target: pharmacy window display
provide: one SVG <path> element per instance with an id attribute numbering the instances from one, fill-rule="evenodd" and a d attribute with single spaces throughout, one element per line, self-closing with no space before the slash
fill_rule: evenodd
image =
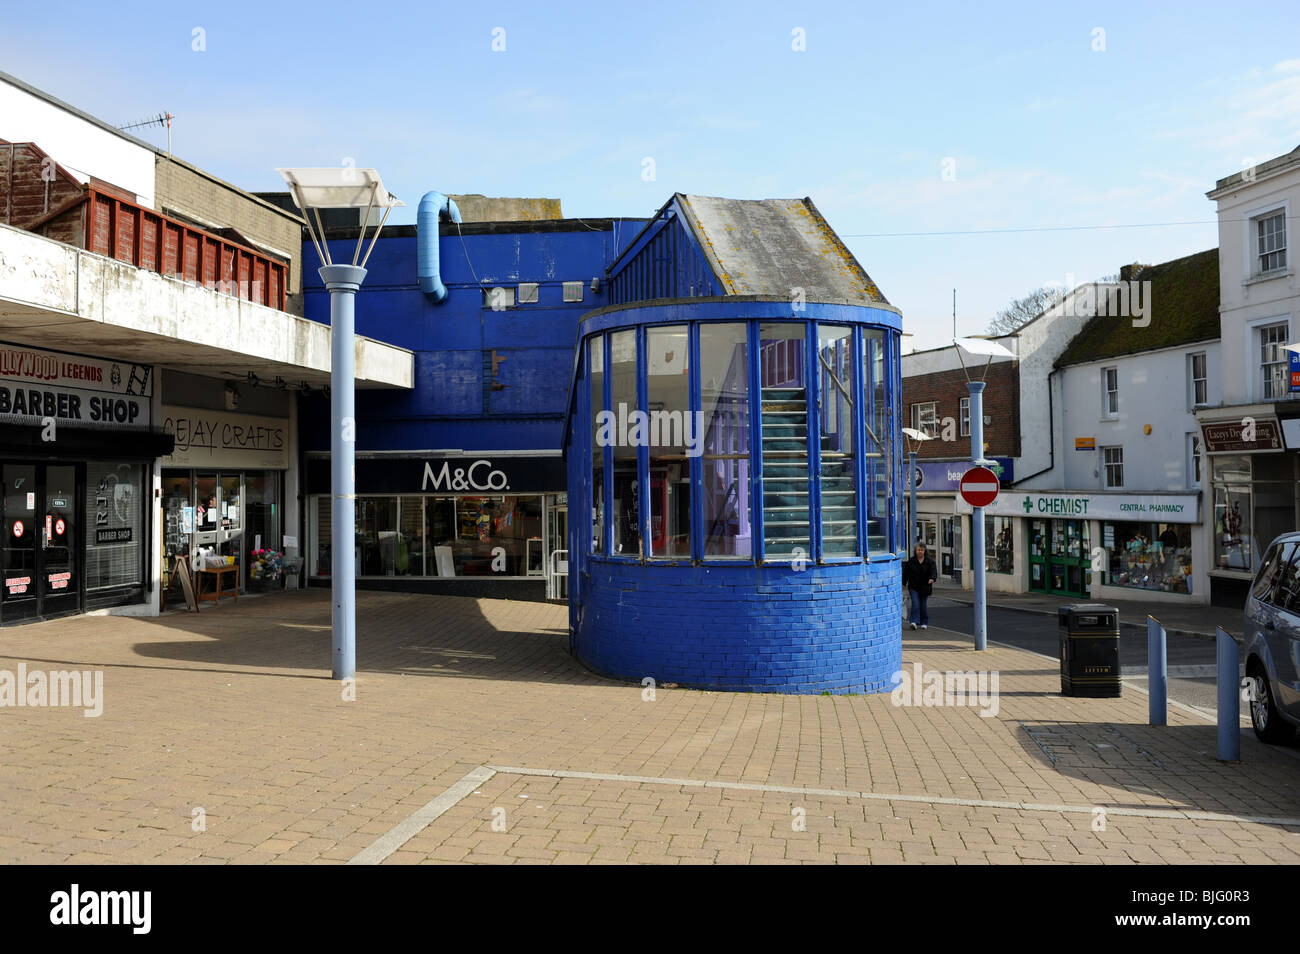
<path id="1" fill-rule="evenodd" d="M 1191 594 L 1193 565 L 1191 543 L 1191 526 L 1187 524 L 1166 524 L 1142 522 L 1108 522 L 1103 525 L 1103 544 L 1109 556 L 1107 585 L 1184 594 Z"/>
<path id="2" fill-rule="evenodd" d="M 1014 540 L 1011 517 L 985 516 L 985 553 L 986 573 L 1010 574 L 1014 573 Z"/>

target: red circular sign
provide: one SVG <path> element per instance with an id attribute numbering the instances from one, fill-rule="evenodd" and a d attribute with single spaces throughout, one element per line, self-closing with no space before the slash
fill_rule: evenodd
<path id="1" fill-rule="evenodd" d="M 964 501 L 973 507 L 984 507 L 993 503 L 997 498 L 1000 486 L 997 475 L 988 468 L 977 466 L 966 472 L 963 476 L 960 483 L 960 492 Z"/>
<path id="2" fill-rule="evenodd" d="M 17 538 L 22 536 L 24 532 L 24 525 L 21 520 L 15 520 L 13 526 L 13 535 Z"/>
<path id="3" fill-rule="evenodd" d="M 60 518 L 55 521 L 55 531 L 56 535 L 62 535 L 65 533 L 66 527 L 65 521 L 61 518 Z"/>

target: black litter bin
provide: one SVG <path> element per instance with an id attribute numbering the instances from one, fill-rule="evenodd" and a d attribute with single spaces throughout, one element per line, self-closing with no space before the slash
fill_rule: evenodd
<path id="1" fill-rule="evenodd" d="M 1060 667 L 1062 694 L 1068 696 L 1093 697 L 1119 697 L 1121 693 L 1121 670 L 1119 656 L 1119 621 L 1117 608 L 1102 604 L 1090 603 L 1061 606 L 1058 611 Z"/>

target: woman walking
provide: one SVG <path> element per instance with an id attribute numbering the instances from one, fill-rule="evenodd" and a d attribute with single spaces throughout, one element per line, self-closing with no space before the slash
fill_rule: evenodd
<path id="1" fill-rule="evenodd" d="M 928 628 L 928 612 L 927 603 L 937 576 L 935 564 L 929 556 L 927 547 L 923 544 L 917 543 L 913 556 L 903 566 L 903 581 L 908 588 L 911 604 L 909 619 L 911 629 L 916 630 L 919 623 L 921 629 Z"/>

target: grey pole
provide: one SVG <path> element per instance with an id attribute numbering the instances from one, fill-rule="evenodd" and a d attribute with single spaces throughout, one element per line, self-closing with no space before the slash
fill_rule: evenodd
<path id="1" fill-rule="evenodd" d="M 1240 685 L 1238 647 L 1234 638 L 1220 627 L 1216 627 L 1218 758 L 1221 762 L 1240 762 Z"/>
<path id="2" fill-rule="evenodd" d="M 1148 679 L 1149 701 L 1149 724 L 1162 726 L 1167 725 L 1167 659 L 1166 634 L 1162 625 L 1152 616 L 1148 616 Z"/>
<path id="3" fill-rule="evenodd" d="M 355 296 L 368 272 L 363 268 L 346 265 L 326 265 L 317 270 L 330 295 L 331 333 L 331 468 L 332 514 L 332 677 L 339 681 L 355 677 L 355 469 L 355 414 L 354 407 L 355 375 L 354 314 Z"/>
<path id="4" fill-rule="evenodd" d="M 916 542 L 915 538 L 917 518 L 916 499 L 916 450 L 912 448 L 909 452 L 910 471 L 909 475 L 910 489 L 910 508 L 908 528 L 908 557 L 910 558 L 914 551 Z"/>
<path id="5" fill-rule="evenodd" d="M 985 546 L 984 507 L 972 507 L 972 530 L 974 585 L 974 624 L 975 650 L 980 651 L 987 649 L 987 623 L 985 577 Z M 973 462 L 978 465 L 984 462 L 983 448 L 982 395 L 985 385 L 984 381 L 969 381 L 970 403 L 970 426 Z"/>

